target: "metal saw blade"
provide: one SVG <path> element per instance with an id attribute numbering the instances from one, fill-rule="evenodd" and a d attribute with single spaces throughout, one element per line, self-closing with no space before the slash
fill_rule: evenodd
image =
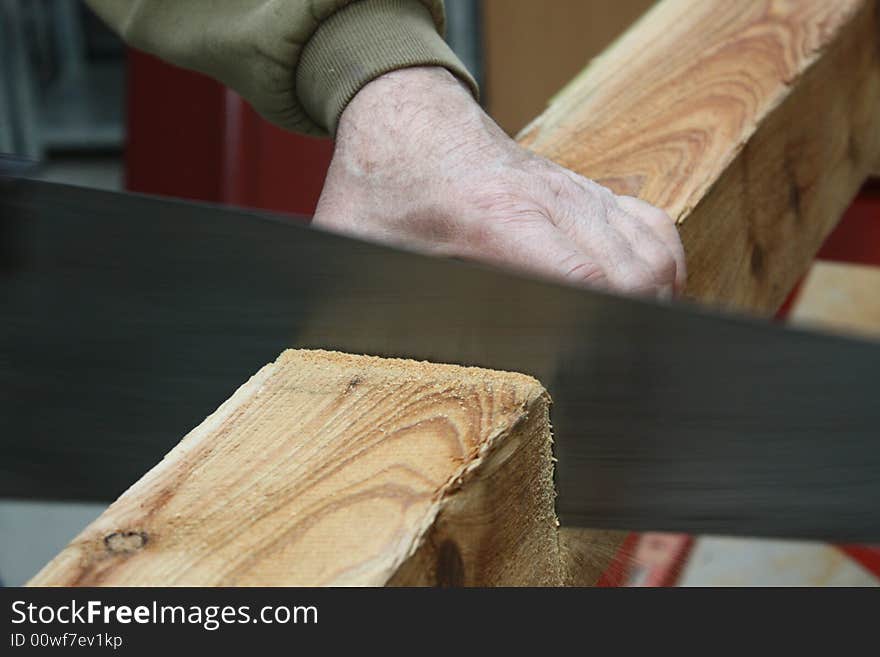
<path id="1" fill-rule="evenodd" d="M 287 347 L 311 347 L 525 371 L 538 377 L 552 393 L 560 521 L 581 526 L 872 541 L 880 540 L 880 397 L 877 393 L 880 345 L 790 329 L 696 309 L 684 303 L 666 305 L 568 287 L 476 265 L 426 257 L 313 230 L 288 219 L 237 210 L 23 180 L 0 180 L 0 418 L 0 496 L 112 500 L 258 369 Z"/>

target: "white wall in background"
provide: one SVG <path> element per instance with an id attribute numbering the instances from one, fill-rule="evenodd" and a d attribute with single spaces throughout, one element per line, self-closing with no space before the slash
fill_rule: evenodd
<path id="1" fill-rule="evenodd" d="M 33 502 L 0 500 L 0 578 L 5 586 L 21 586 L 46 564 L 86 526 L 99 516 L 106 508 L 106 504 L 57 502 Z"/>

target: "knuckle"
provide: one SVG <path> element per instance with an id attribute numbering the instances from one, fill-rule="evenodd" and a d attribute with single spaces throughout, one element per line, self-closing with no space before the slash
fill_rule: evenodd
<path id="1" fill-rule="evenodd" d="M 630 196 L 616 196 L 618 203 L 624 210 L 639 217 L 645 221 L 651 223 L 660 223 L 669 224 L 673 223 L 672 218 L 661 208 L 639 198 Z"/>
<path id="2" fill-rule="evenodd" d="M 674 281 L 677 268 L 676 260 L 670 250 L 662 245 L 656 244 L 649 248 L 646 257 L 646 262 L 647 268 L 654 280 L 661 285 L 665 285 Z"/>
<path id="3" fill-rule="evenodd" d="M 568 177 L 559 171 L 554 170 L 547 173 L 543 179 L 547 189 L 553 198 L 560 200 L 564 198 L 569 198 L 576 194 L 576 187 Z"/>
<path id="4" fill-rule="evenodd" d="M 652 291 L 656 287 L 657 283 L 656 278 L 649 268 L 645 267 L 633 267 L 624 278 L 624 284 L 629 291 L 643 293 Z"/>
<path id="5" fill-rule="evenodd" d="M 672 219 L 668 213 L 659 207 L 648 205 L 644 211 L 644 216 L 646 220 L 654 224 L 671 225 L 674 223 Z"/>
<path id="6" fill-rule="evenodd" d="M 662 296 L 664 290 L 669 289 L 675 277 L 667 277 L 658 272 L 654 266 L 643 261 L 630 264 L 623 275 L 618 286 L 625 293 L 643 296 Z"/>

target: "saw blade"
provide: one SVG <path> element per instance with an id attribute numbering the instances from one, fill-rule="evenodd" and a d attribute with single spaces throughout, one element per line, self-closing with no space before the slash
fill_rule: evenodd
<path id="1" fill-rule="evenodd" d="M 310 347 L 516 370 L 536 375 L 552 393 L 560 521 L 581 526 L 871 541 L 880 540 L 880 405 L 877 392 L 880 344 L 801 331 L 699 309 L 685 303 L 663 304 L 568 287 L 477 265 L 422 256 L 310 229 L 293 220 L 237 210 L 23 180 L 1 180 L 0 189 L 0 301 L 4 310 L 0 334 L 1 496 L 112 500 L 261 367 L 286 347 Z"/>

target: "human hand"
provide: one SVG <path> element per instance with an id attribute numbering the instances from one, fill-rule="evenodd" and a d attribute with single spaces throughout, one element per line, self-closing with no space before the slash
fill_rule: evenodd
<path id="1" fill-rule="evenodd" d="M 685 255 L 676 227 L 665 212 L 633 197 L 618 196 L 600 185 L 536 155 L 516 144 L 485 114 L 462 83 L 444 69 L 435 66 L 394 71 L 367 84 L 348 105 L 340 118 L 334 155 L 313 222 L 317 227 L 431 254 L 484 261 L 579 285 L 604 288 L 624 293 L 664 298 L 683 291 L 686 279 Z"/>

